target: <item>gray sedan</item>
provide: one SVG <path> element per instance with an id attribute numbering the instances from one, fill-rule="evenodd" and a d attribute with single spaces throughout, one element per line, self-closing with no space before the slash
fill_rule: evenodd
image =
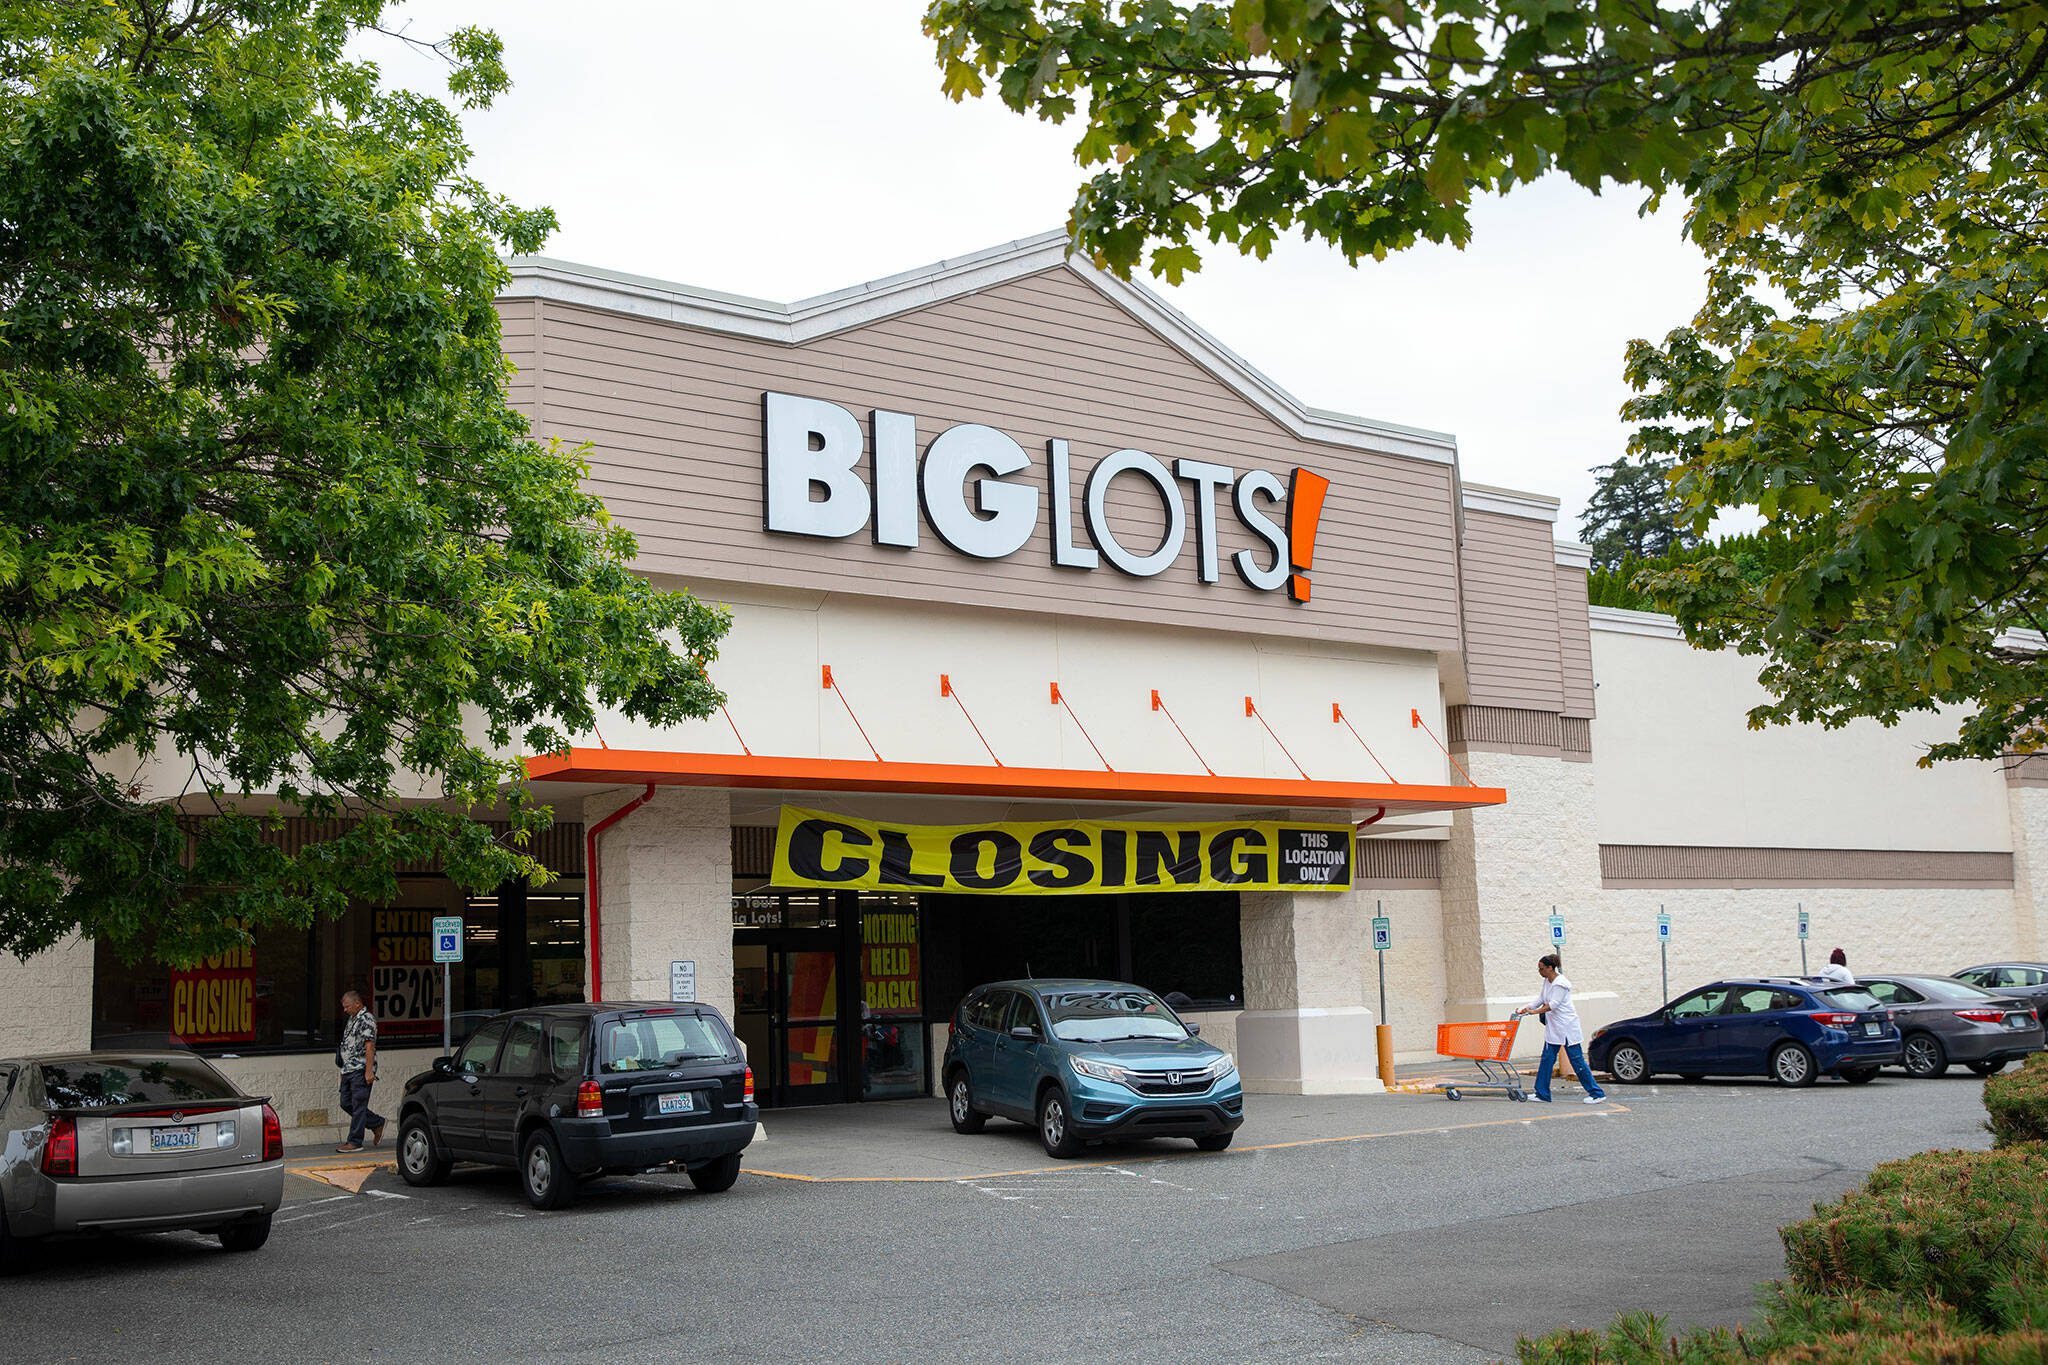
<path id="1" fill-rule="evenodd" d="M 1899 974 L 1860 975 L 1859 983 L 1890 1008 L 1903 1036 L 1903 1064 L 1910 1075 L 1925 1078 L 1941 1076 L 1952 1062 L 1961 1062 L 1981 1076 L 1991 1076 L 2013 1060 L 2044 1047 L 2044 1031 L 2039 1015 L 2039 1001 L 1995 994 L 1951 977 Z"/>
<path id="2" fill-rule="evenodd" d="M 34 1238 L 99 1232 L 189 1229 L 214 1233 L 228 1251 L 251 1251 L 263 1245 L 283 1196 L 283 1142 L 278 1115 L 264 1099 L 246 1096 L 220 1072 L 190 1053 L 69 1053 L 0 1060 L 0 1274 L 25 1267 Z"/>

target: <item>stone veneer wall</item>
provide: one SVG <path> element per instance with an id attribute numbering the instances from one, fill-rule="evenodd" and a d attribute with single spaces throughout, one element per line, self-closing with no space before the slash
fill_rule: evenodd
<path id="1" fill-rule="evenodd" d="M 1595 764 L 1527 754 L 1480 751 L 1460 756 L 1478 785 L 1506 787 L 1510 799 L 1505 806 L 1455 813 L 1443 864 L 1442 907 L 1446 1020 L 1498 1019 L 1533 996 L 1539 984 L 1534 961 L 1549 949 L 1547 920 L 1554 904 L 1567 920 L 1567 971 L 1577 988 L 1581 1015 L 1591 1027 L 1614 1013 L 1611 989 L 1574 968 L 1572 953 L 1578 943 L 1575 908 L 1593 904 L 1600 893 L 1600 869 L 1593 797 Z M 1517 1052 L 1540 1048 L 1540 1029 L 1522 1029 Z"/>
<path id="2" fill-rule="evenodd" d="M 90 1047 L 94 957 L 94 946 L 85 939 L 76 939 L 24 961 L 0 952 L 0 1057 L 39 1051 L 80 1050 Z"/>
<path id="3" fill-rule="evenodd" d="M 2048 950 L 2048 787 L 2014 784 L 2008 787 L 2014 858 L 2015 931 L 2014 954 L 2034 961 Z"/>
<path id="4" fill-rule="evenodd" d="M 600 835 L 602 989 L 607 1000 L 668 1000 L 670 961 L 694 960 L 698 997 L 732 1019 L 734 979 L 731 892 L 730 799 L 726 792 L 666 787 Z M 639 793 L 629 790 L 588 798 L 582 815 L 586 829 L 625 805 Z"/>

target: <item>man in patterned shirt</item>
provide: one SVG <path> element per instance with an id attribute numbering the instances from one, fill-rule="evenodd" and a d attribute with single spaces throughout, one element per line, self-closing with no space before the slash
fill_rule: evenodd
<path id="1" fill-rule="evenodd" d="M 341 1071 L 339 1091 L 341 1108 L 352 1117 L 347 1140 L 335 1149 L 344 1153 L 361 1151 L 366 1129 L 372 1146 L 380 1144 L 387 1120 L 370 1109 L 371 1091 L 376 1079 L 376 1052 L 377 1022 L 358 991 L 351 989 L 342 996 L 342 1008 L 345 1018 L 338 1054 Z"/>

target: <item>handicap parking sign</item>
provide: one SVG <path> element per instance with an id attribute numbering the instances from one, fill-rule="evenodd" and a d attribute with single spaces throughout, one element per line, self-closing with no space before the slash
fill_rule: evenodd
<path id="1" fill-rule="evenodd" d="M 1671 938 L 1671 921 L 1669 915 L 1659 913 L 1657 920 L 1657 936 L 1660 941 L 1668 942 Z"/>
<path id="2" fill-rule="evenodd" d="M 438 963 L 458 963 L 463 961 L 462 922 L 460 916 L 434 917 L 432 926 L 433 948 L 433 962 Z"/>
<path id="3" fill-rule="evenodd" d="M 1371 920 L 1373 941 L 1372 946 L 1377 951 L 1385 951 L 1391 948 L 1391 922 L 1389 917 L 1379 916 Z"/>
<path id="4" fill-rule="evenodd" d="M 1562 915 L 1552 914 L 1548 921 L 1551 945 L 1556 948 L 1563 948 L 1566 942 L 1565 925 Z"/>

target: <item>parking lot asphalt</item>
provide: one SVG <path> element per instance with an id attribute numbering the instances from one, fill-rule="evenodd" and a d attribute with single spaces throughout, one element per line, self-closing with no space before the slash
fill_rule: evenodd
<path id="1" fill-rule="evenodd" d="M 1342 1100 L 1255 1096 L 1237 1147 L 1215 1155 L 1169 1140 L 1092 1151 L 1079 1163 L 1050 1163 L 1026 1130 L 997 1122 L 977 1138 L 952 1135 L 936 1102 L 771 1114 L 750 1175 L 726 1194 L 705 1197 L 670 1175 L 599 1181 L 573 1209 L 540 1214 L 524 1206 L 510 1173 L 464 1169 L 439 1189 L 412 1190 L 378 1169 L 356 1194 L 296 1177 L 269 1246 L 252 1256 L 229 1256 L 198 1236 L 175 1234 L 53 1246 L 38 1271 L 0 1286 L 10 1359 L 374 1358 L 931 1360 L 994 1353 L 1010 1358 L 1483 1361 L 1511 1354 L 1515 1336 L 1647 1306 L 1686 1321 L 1740 1321 L 1758 1284 L 1781 1271 L 1775 1228 L 1855 1183 L 1876 1162 L 1935 1146 L 1985 1146 L 1979 1080 L 1967 1076 L 1785 1091 L 1757 1082 L 1623 1088 L 1610 1110 L 1403 1095 Z"/>

